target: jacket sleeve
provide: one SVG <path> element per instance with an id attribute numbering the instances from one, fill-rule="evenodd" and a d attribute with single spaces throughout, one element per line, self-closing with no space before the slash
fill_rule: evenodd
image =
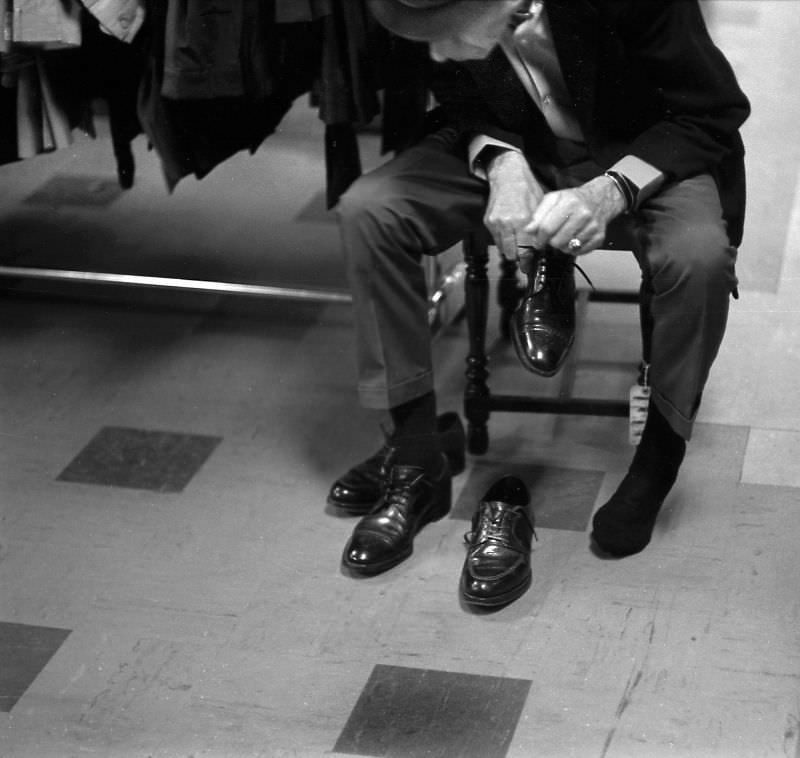
<path id="1" fill-rule="evenodd" d="M 635 0 L 626 4 L 626 9 L 621 15 L 620 27 L 631 70 L 644 77 L 655 93 L 661 118 L 635 137 L 628 151 L 677 180 L 711 170 L 732 153 L 742 151 L 738 129 L 750 113 L 749 102 L 739 87 L 729 63 L 710 38 L 697 0 Z"/>

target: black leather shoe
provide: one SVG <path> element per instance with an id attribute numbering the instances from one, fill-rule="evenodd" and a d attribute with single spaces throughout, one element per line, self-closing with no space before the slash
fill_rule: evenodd
<path id="1" fill-rule="evenodd" d="M 451 504 L 451 477 L 446 457 L 442 454 L 440 470 L 433 474 L 419 467 L 395 465 L 391 467 L 385 492 L 373 511 L 358 522 L 343 552 L 342 562 L 345 567 L 360 574 L 373 575 L 387 570 L 400 563 L 412 554 L 414 537 L 424 525 L 442 518 L 449 512 Z"/>
<path id="2" fill-rule="evenodd" d="M 529 495 L 523 482 L 512 476 L 506 476 L 494 483 L 485 494 L 472 519 L 472 530 L 464 536 L 469 549 L 461 572 L 460 589 L 463 601 L 474 606 L 493 607 L 506 605 L 520 597 L 530 587 L 531 579 L 530 557 L 532 538 L 535 534 L 532 515 L 529 509 Z"/>
<path id="3" fill-rule="evenodd" d="M 393 451 L 390 439 L 372 456 L 352 468 L 343 475 L 332 485 L 327 499 L 328 503 L 351 515 L 363 515 L 369 513 L 375 506 L 385 489 Z M 437 417 L 437 428 L 440 436 L 443 452 L 447 457 L 451 475 L 457 475 L 465 469 L 465 431 L 459 415 L 454 412 L 447 412 Z"/>
<path id="4" fill-rule="evenodd" d="M 556 374 L 562 365 L 574 341 L 575 327 L 575 304 L 574 257 L 556 250 L 548 249 L 544 251 L 535 250 L 526 268 L 528 281 L 525 293 L 511 320 L 511 337 L 519 359 L 525 368 L 537 374 L 548 377 Z"/>

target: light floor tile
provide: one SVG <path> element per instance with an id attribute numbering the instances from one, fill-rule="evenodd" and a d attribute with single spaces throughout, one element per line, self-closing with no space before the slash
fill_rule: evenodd
<path id="1" fill-rule="evenodd" d="M 769 485 L 800 488 L 800 432 L 757 428 L 751 428 L 741 478 L 742 483 Z"/>
<path id="2" fill-rule="evenodd" d="M 800 29 L 797 1 L 704 0 L 715 38 L 729 54 L 755 107 L 746 131 L 750 212 L 738 263 L 742 297 L 732 305 L 728 329 L 678 481 L 665 502 L 648 549 L 625 560 L 602 560 L 592 552 L 587 529 L 590 512 L 614 490 L 632 458 L 624 419 L 493 412 L 489 451 L 454 479 L 454 513 L 418 533 L 411 558 L 381 576 L 356 581 L 339 568 L 342 549 L 357 520 L 328 513 L 324 500 L 332 479 L 380 446 L 379 414 L 357 408 L 351 315 L 349 307 L 89 288 L 53 290 L 19 280 L 0 306 L 0 628 L 72 630 L 0 720 L 2 758 L 324 758 L 338 742 L 374 671 L 440 672 L 471 685 L 438 711 L 442 735 L 464 723 L 467 714 L 492 733 L 491 702 L 476 703 L 483 679 L 530 682 L 524 702 L 509 707 L 508 758 L 796 758 L 800 753 L 800 638 L 798 480 L 800 405 L 794 401 L 800 366 L 798 145 L 790 139 L 800 108 L 795 86 Z M 262 150 L 235 156 L 202 181 L 186 179 L 171 196 L 145 140 L 136 140 L 137 184 L 107 204 L 33 205 L 24 201 L 57 177 L 115 177 L 108 136 L 76 139 L 74 148 L 0 167 L 0 254 L 17 262 L 323 287 L 345 287 L 338 238 L 320 194 L 324 172 L 321 124 L 300 100 Z M 532 551 L 533 586 L 516 602 L 494 613 L 473 613 L 458 597 L 465 522 L 484 484 L 510 466 L 527 480 L 541 521 Z M 223 439 L 181 492 L 167 492 L 58 481 L 58 473 L 102 427 L 177 431 Z M 592 303 L 584 327 L 573 393 L 617 397 L 632 382 L 640 350 L 635 308 Z M 492 289 L 488 337 L 492 391 L 553 396 L 561 385 L 521 370 L 510 346 L 497 340 L 497 307 Z M 440 411 L 461 409 L 467 345 L 464 321 L 450 325 L 434 342 Z M 584 261 L 597 287 L 637 288 L 639 273 L 629 254 L 604 251 Z M 450 757 L 441 739 L 420 737 L 438 720 L 428 719 L 413 748 Z M 365 141 L 364 167 L 383 161 L 372 134 Z"/>

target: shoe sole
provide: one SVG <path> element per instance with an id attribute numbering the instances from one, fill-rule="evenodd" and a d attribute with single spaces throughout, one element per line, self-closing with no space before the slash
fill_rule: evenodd
<path id="1" fill-rule="evenodd" d="M 470 605 L 484 608 L 491 607 L 497 607 L 507 605 L 513 602 L 523 595 L 530 588 L 532 581 L 532 575 L 528 575 L 526 581 L 522 584 L 503 594 L 489 598 L 482 596 L 473 596 L 466 592 L 462 580 L 460 589 L 462 598 L 464 602 Z"/>
<path id="2" fill-rule="evenodd" d="M 326 501 L 327 504 L 343 512 L 347 515 L 360 516 L 367 515 L 375 506 L 378 501 L 371 501 L 363 504 L 338 501 L 330 497 L 328 497 Z"/>
<path id="3" fill-rule="evenodd" d="M 379 564 L 371 564 L 367 565 L 349 562 L 343 555 L 342 560 L 342 565 L 349 570 L 360 575 L 367 576 L 374 576 L 389 570 L 409 558 L 413 553 L 413 545 L 409 549 Z"/>

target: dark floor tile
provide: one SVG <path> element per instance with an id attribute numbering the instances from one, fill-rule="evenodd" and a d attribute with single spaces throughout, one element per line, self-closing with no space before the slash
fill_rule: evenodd
<path id="1" fill-rule="evenodd" d="M 57 478 L 62 481 L 142 489 L 163 492 L 181 492 L 222 440 L 218 437 L 144 430 L 116 427 L 105 427 L 99 432 Z"/>
<path id="2" fill-rule="evenodd" d="M 586 531 L 604 475 L 602 471 L 575 469 L 529 464 L 487 461 L 475 462 L 468 479 L 451 513 L 452 518 L 470 519 L 475 509 L 492 482 L 504 475 L 515 475 L 528 486 L 531 498 L 531 506 L 537 527 L 574 531 Z"/>
<path id="3" fill-rule="evenodd" d="M 508 750 L 531 684 L 528 680 L 495 677 L 381 665 L 376 665 L 334 748 L 334 752 L 387 758 L 503 758 Z"/>
<path id="4" fill-rule="evenodd" d="M 56 174 L 49 179 L 23 200 L 27 204 L 56 207 L 64 205 L 79 206 L 96 206 L 103 207 L 107 206 L 117 199 L 123 191 L 117 181 L 104 176 L 74 175 Z"/>
<path id="5" fill-rule="evenodd" d="M 13 623 L 0 622 L 0 712 L 9 712 L 40 673 L 70 633 L 70 630 Z"/>

